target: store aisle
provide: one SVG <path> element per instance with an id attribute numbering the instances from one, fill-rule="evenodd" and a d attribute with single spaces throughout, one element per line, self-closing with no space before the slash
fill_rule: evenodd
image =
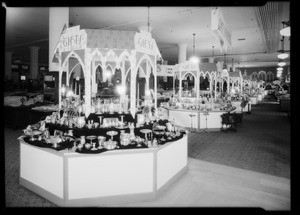
<path id="1" fill-rule="evenodd" d="M 189 133 L 189 147 L 188 152 L 190 157 L 205 161 L 245 169 L 259 172 L 281 177 L 290 178 L 290 121 L 286 113 L 280 112 L 278 102 L 271 100 L 265 100 L 257 105 L 253 105 L 251 114 L 243 114 L 243 122 L 237 126 L 237 132 L 231 132 Z"/>

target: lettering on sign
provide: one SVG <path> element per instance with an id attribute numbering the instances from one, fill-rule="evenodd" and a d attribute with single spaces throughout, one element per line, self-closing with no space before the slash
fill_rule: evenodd
<path id="1" fill-rule="evenodd" d="M 198 70 L 198 64 L 194 64 L 188 63 L 190 64 L 182 64 L 180 65 L 180 69 L 181 71 L 186 70 L 190 71 L 193 70 Z"/>
<path id="2" fill-rule="evenodd" d="M 140 52 L 152 55 L 155 55 L 156 53 L 156 45 L 155 41 L 148 32 L 141 31 L 141 33 L 136 33 L 134 38 L 135 44 L 135 49 Z"/>
<path id="3" fill-rule="evenodd" d="M 85 49 L 87 44 L 87 35 L 85 31 L 83 30 L 76 31 L 75 30 L 71 31 L 65 31 L 67 32 L 61 35 L 60 40 L 59 47 L 61 52 L 76 50 Z"/>
<path id="4" fill-rule="evenodd" d="M 226 52 L 231 45 L 231 32 L 226 25 L 225 19 L 224 18 L 222 14 L 222 12 L 220 8 L 216 8 L 218 9 L 212 9 L 211 12 L 211 28 L 212 32 L 217 39 L 218 39 L 221 49 L 222 52 L 223 48 Z"/>
<path id="5" fill-rule="evenodd" d="M 159 68 L 161 69 L 156 71 L 160 74 L 159 75 L 173 76 L 174 72 L 174 66 L 171 66 L 163 65 Z"/>

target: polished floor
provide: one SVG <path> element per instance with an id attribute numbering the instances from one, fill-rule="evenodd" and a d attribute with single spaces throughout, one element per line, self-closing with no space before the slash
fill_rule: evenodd
<path id="1" fill-rule="evenodd" d="M 211 207 L 248 207 L 257 207 L 266 210 L 290 210 L 291 206 L 290 167 L 289 157 L 290 153 L 290 145 L 289 120 L 286 114 L 279 111 L 278 103 L 265 101 L 252 109 L 252 113 L 244 116 L 243 123 L 239 125 L 236 132 L 227 132 L 193 133 L 189 135 L 189 145 L 188 172 L 173 184 L 169 189 L 156 199 L 152 201 L 117 205 L 98 205 L 102 207 Z M 5 167 L 6 207 L 57 207 L 56 205 L 19 185 L 18 181 L 19 171 L 19 150 L 16 138 L 22 135 L 22 130 L 13 130 L 5 127 Z"/>

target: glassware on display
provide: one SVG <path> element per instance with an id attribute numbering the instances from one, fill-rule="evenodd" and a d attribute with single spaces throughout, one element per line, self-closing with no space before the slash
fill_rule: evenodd
<path id="1" fill-rule="evenodd" d="M 111 136 L 111 139 L 109 140 L 113 141 L 113 136 L 117 135 L 118 132 L 114 131 L 109 131 L 108 130 L 107 135 Z"/>
<path id="2" fill-rule="evenodd" d="M 104 141 L 105 143 L 106 137 L 104 136 L 98 136 L 98 145 L 99 143 L 98 149 L 102 149 L 103 147 Z"/>
<path id="3" fill-rule="evenodd" d="M 77 118 L 77 127 L 79 128 L 83 128 L 85 124 L 85 117 L 83 116 L 81 116 Z"/>
<path id="4" fill-rule="evenodd" d="M 85 136 L 80 136 L 80 144 L 83 145 L 84 145 L 86 141 L 85 140 Z"/>
<path id="5" fill-rule="evenodd" d="M 102 116 L 97 117 L 99 118 L 99 124 L 101 128 L 102 122 Z"/>
<path id="6" fill-rule="evenodd" d="M 96 142 L 93 140 L 97 139 L 97 137 L 93 135 L 89 136 L 88 136 L 85 138 L 91 141 L 88 143 L 92 146 L 91 150 L 97 150 L 96 146 L 95 148 Z"/>

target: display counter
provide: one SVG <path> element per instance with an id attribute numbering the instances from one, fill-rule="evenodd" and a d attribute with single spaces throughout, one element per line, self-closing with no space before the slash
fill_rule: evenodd
<path id="1" fill-rule="evenodd" d="M 187 171 L 187 134 L 182 139 L 152 148 L 147 148 L 124 150 L 111 150 L 98 154 L 79 154 L 72 150 L 66 150 L 56 151 L 52 149 L 38 147 L 27 143 L 20 138 L 20 184 L 30 190 L 42 196 L 52 202 L 60 206 L 82 207 L 83 206 L 103 206 L 131 202 L 150 200 L 155 198 L 166 189 L 178 178 Z"/>
<path id="2" fill-rule="evenodd" d="M 253 105 L 257 105 L 258 103 L 258 97 L 250 97 L 251 104 Z"/>
<path id="3" fill-rule="evenodd" d="M 208 111 L 208 115 L 206 115 L 206 112 L 200 110 L 196 110 L 178 109 L 168 108 L 168 113 L 170 121 L 171 120 L 175 120 L 175 122 L 178 126 L 186 128 L 191 128 L 198 131 L 201 130 L 205 129 L 219 131 L 222 129 L 222 120 L 221 115 L 228 112 L 227 110 L 218 110 Z M 195 116 L 191 117 L 191 114 Z"/>
<path id="4" fill-rule="evenodd" d="M 231 101 L 232 106 L 236 107 L 236 110 L 234 110 L 238 113 L 242 112 L 251 113 L 251 102 L 247 102 L 244 107 L 243 109 L 241 106 L 242 100 L 238 100 L 240 101 Z"/>

